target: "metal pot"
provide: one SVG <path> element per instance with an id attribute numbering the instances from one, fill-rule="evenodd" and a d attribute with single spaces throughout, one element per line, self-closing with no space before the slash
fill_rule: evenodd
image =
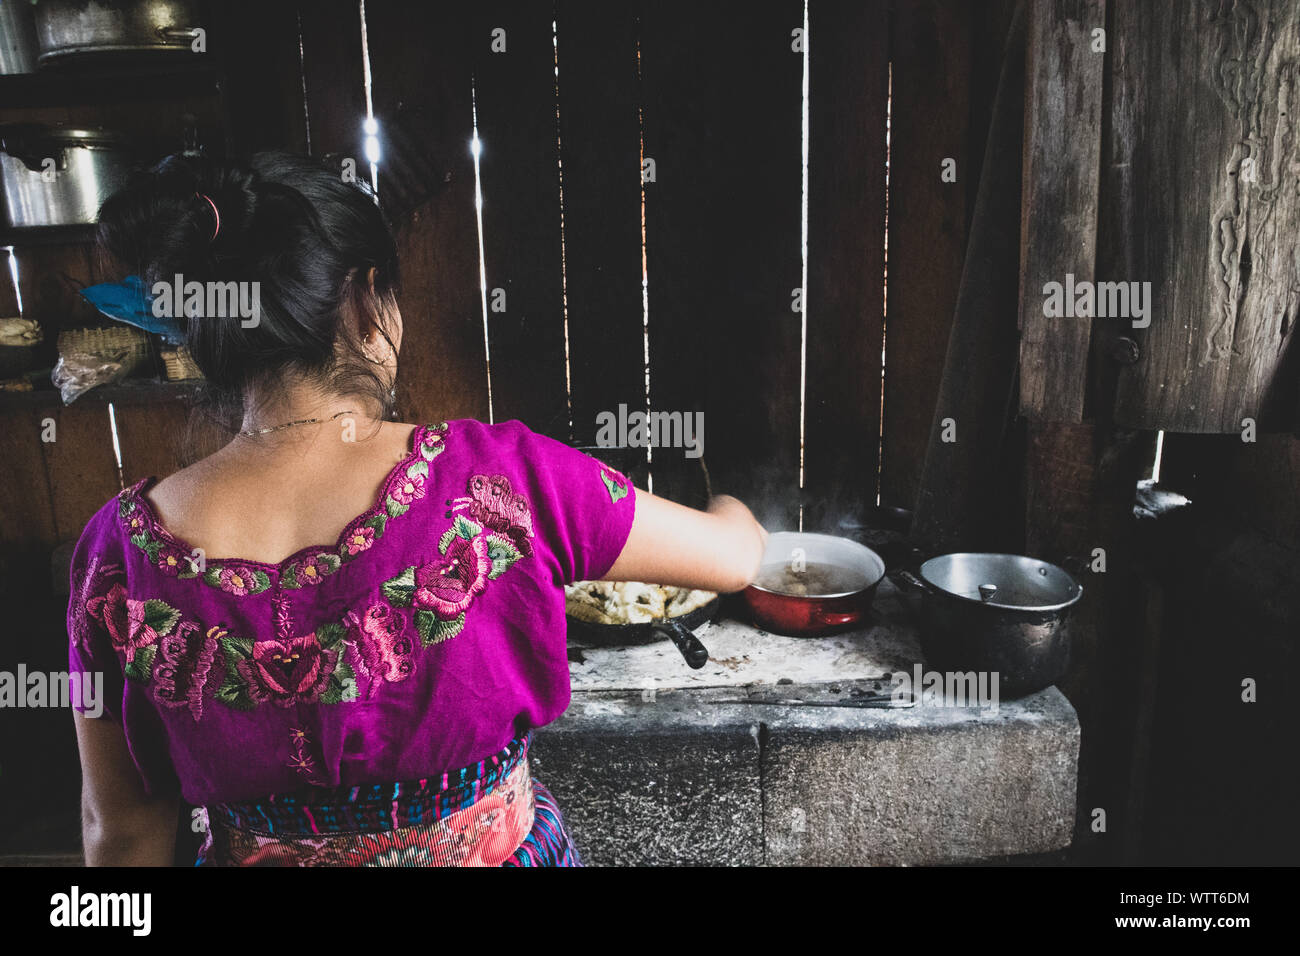
<path id="1" fill-rule="evenodd" d="M 997 673 L 999 693 L 1003 696 L 1022 696 L 1054 684 L 1065 673 L 1069 660 L 1070 641 L 1066 624 L 1070 610 L 1082 597 L 1082 588 L 1066 571 L 1054 565 L 1026 556 L 982 553 L 957 553 L 938 556 L 922 563 L 917 577 L 902 571 L 894 577 L 903 588 L 920 597 L 916 604 L 920 621 L 922 644 L 928 667 L 941 671 Z"/>
<path id="2" fill-rule="evenodd" d="M 190 52 L 192 43 L 201 24 L 200 5 L 196 0 L 39 0 L 35 12 L 40 64 L 44 65 L 85 54 L 152 52 Z"/>
<path id="3" fill-rule="evenodd" d="M 8 223 L 14 229 L 95 223 L 103 200 L 126 184 L 131 166 L 131 154 L 120 135 L 100 129 L 77 129 L 23 124 L 0 127 L 0 185 L 3 191 Z"/>
<path id="4" fill-rule="evenodd" d="M 36 71 L 38 51 L 33 7 L 29 0 L 6 0 L 0 3 L 0 75 L 32 73 Z"/>
<path id="5" fill-rule="evenodd" d="M 770 535 L 757 579 L 742 594 L 756 624 L 772 632 L 792 636 L 817 636 L 860 625 L 868 618 L 875 591 L 885 572 L 885 565 L 879 555 L 864 545 L 846 538 L 822 534 L 780 532 Z M 836 578 L 846 583 L 825 587 L 824 583 Z"/>

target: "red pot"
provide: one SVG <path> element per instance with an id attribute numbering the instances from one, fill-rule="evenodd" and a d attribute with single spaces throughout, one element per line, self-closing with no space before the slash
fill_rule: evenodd
<path id="1" fill-rule="evenodd" d="M 867 620 L 876 589 L 885 572 L 884 562 L 873 550 L 850 539 L 822 534 L 781 532 L 770 535 L 758 578 L 743 593 L 755 624 L 769 631 L 790 636 L 814 636 L 858 626 Z"/>

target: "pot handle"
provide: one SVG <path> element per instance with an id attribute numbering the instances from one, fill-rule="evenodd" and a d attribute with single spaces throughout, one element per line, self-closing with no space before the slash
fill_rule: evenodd
<path id="1" fill-rule="evenodd" d="M 679 622 L 673 621 L 652 622 L 651 629 L 655 632 L 668 637 L 676 646 L 691 669 L 698 669 L 704 666 L 709 658 L 709 652 L 695 634 Z"/>
<path id="2" fill-rule="evenodd" d="M 863 612 L 856 610 L 845 612 L 829 612 L 820 606 L 814 606 L 811 615 L 818 626 L 837 627 L 859 622 L 864 620 Z"/>
<path id="3" fill-rule="evenodd" d="M 165 41 L 171 41 L 187 39 L 192 40 L 198 36 L 199 27 L 159 26 L 156 31 L 159 38 Z"/>
<path id="4" fill-rule="evenodd" d="M 888 575 L 891 579 L 900 589 L 923 594 L 934 594 L 933 589 L 921 579 L 906 569 L 899 569 Z"/>

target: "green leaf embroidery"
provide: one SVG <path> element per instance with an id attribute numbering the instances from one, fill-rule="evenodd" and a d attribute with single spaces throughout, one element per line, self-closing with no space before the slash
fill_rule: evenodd
<path id="1" fill-rule="evenodd" d="M 395 518 L 405 514 L 409 509 L 409 505 L 398 502 L 391 494 L 386 498 L 386 508 L 389 516 Z"/>
<path id="2" fill-rule="evenodd" d="M 422 639 L 422 646 L 426 647 L 451 639 L 460 633 L 464 626 L 466 613 L 462 612 L 455 620 L 446 621 L 439 618 L 432 611 L 422 610 L 414 615 L 416 628 Z"/>
<path id="3" fill-rule="evenodd" d="M 508 570 L 522 555 L 508 537 L 495 533 L 489 535 L 487 539 L 487 552 L 493 566 L 491 571 L 487 575 L 490 580 L 495 580 Z"/>
<path id="4" fill-rule="evenodd" d="M 398 607 L 406 607 L 410 606 L 415 588 L 415 566 L 407 568 L 399 575 L 385 582 L 381 587 L 381 591 L 391 604 Z"/>
<path id="5" fill-rule="evenodd" d="M 157 599 L 144 601 L 144 624 L 154 629 L 161 636 L 165 636 L 170 633 L 180 617 L 179 611 L 171 607 L 162 601 Z"/>
<path id="6" fill-rule="evenodd" d="M 333 622 L 320 625 L 316 632 L 318 642 L 323 649 L 332 647 L 342 640 L 346 633 L 346 628 L 340 623 Z"/>
<path id="7" fill-rule="evenodd" d="M 349 702 L 357 699 L 357 686 L 354 672 L 350 665 L 341 660 L 331 675 L 328 685 L 321 694 L 320 703 L 331 704 Z"/>
<path id="8" fill-rule="evenodd" d="M 138 548 L 141 550 L 147 551 L 149 544 L 149 539 L 142 531 L 130 537 L 131 542 Z"/>
<path id="9" fill-rule="evenodd" d="M 427 461 L 416 461 L 406 469 L 406 477 L 413 478 L 420 476 L 427 476 L 429 472 Z"/>
<path id="10" fill-rule="evenodd" d="M 137 649 L 131 662 L 125 666 L 124 673 L 127 678 L 140 683 L 150 683 L 152 672 L 152 668 L 157 649 L 156 645 Z M 150 603 L 162 603 L 160 602 L 146 602 Z"/>
<path id="11" fill-rule="evenodd" d="M 301 587 L 297 578 L 297 574 L 298 564 L 291 564 L 282 573 L 280 579 L 280 584 L 283 589 L 297 589 Z"/>
<path id="12" fill-rule="evenodd" d="M 245 683 L 238 673 L 238 662 L 250 659 L 252 655 L 253 641 L 249 639 L 222 637 L 220 643 L 226 663 L 226 674 L 225 679 L 215 695 L 215 699 L 232 708 L 242 710 L 250 710 L 255 708 L 256 704 L 249 695 Z"/>
<path id="13" fill-rule="evenodd" d="M 453 530 L 455 534 L 467 540 L 472 539 L 482 531 L 481 527 L 469 519 L 462 515 L 457 515 L 453 525 Z"/>
<path id="14" fill-rule="evenodd" d="M 207 570 L 202 576 L 203 582 L 210 586 L 219 588 L 221 587 L 220 576 L 220 568 L 215 566 L 209 566 Z"/>
<path id="15" fill-rule="evenodd" d="M 617 481 L 607 472 L 601 471 L 601 477 L 609 492 L 612 503 L 616 503 L 628 494 L 628 489 L 623 485 Z"/>

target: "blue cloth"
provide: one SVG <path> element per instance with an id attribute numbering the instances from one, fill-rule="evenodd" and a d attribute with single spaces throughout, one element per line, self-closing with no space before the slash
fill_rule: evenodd
<path id="1" fill-rule="evenodd" d="M 154 316 L 152 309 L 152 296 L 148 294 L 143 280 L 138 276 L 131 275 L 120 282 L 98 284 L 81 290 L 82 297 L 103 314 L 113 319 L 163 336 L 168 342 L 177 343 L 183 341 L 184 333 L 176 318 Z"/>

